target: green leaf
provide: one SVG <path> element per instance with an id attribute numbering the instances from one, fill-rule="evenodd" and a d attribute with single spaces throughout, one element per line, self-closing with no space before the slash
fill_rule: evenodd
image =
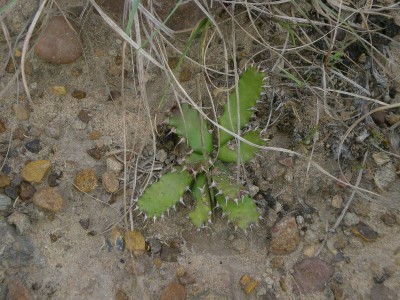
<path id="1" fill-rule="evenodd" d="M 253 68 L 248 68 L 241 76 L 238 83 L 239 101 L 239 116 L 238 113 L 238 109 L 236 93 L 236 88 L 231 94 L 225 106 L 224 112 L 219 119 L 219 124 L 225 128 L 235 133 L 238 133 L 238 124 L 241 129 L 246 123 L 248 123 L 253 112 L 251 108 L 255 106 L 258 99 L 263 88 L 263 82 L 264 74 Z M 228 140 L 233 139 L 231 135 L 223 131 L 220 131 L 220 145 L 224 145 Z"/>
<path id="2" fill-rule="evenodd" d="M 212 135 L 208 131 L 206 120 L 202 120 L 204 121 L 201 127 L 201 121 L 199 113 L 195 110 L 190 108 L 188 104 L 181 104 L 182 112 L 178 109 L 174 111 L 169 120 L 169 125 L 176 128 L 176 133 L 181 136 L 185 138 L 188 142 L 189 146 L 198 154 L 202 154 L 203 152 L 202 135 L 203 137 L 204 145 L 204 149 L 206 153 L 210 154 L 213 148 L 212 141 Z"/>
<path id="3" fill-rule="evenodd" d="M 236 141 L 232 140 L 222 146 L 219 151 L 218 157 L 221 161 L 226 162 L 233 163 L 238 161 L 238 151 Z M 259 149 L 247 144 L 243 142 L 240 142 L 240 154 L 242 162 L 246 162 L 251 159 L 254 158 L 256 153 Z M 265 141 L 259 138 L 260 132 L 258 129 L 257 131 L 248 132 L 242 137 L 252 143 L 259 145 L 265 145 Z"/>
<path id="4" fill-rule="evenodd" d="M 175 173 L 168 173 L 162 176 L 160 180 L 154 183 L 149 187 L 145 191 L 139 199 L 137 203 L 139 209 L 149 217 L 161 217 L 166 211 L 179 202 L 184 193 L 186 188 L 190 186 L 193 179 L 189 172 L 187 170 L 183 171 L 180 167 Z"/>
<path id="5" fill-rule="evenodd" d="M 233 201 L 226 201 L 222 195 L 217 196 L 217 201 L 219 205 L 224 213 L 227 219 L 232 222 L 234 226 L 238 226 L 240 228 L 244 230 L 248 228 L 252 224 L 256 223 L 258 221 L 259 215 L 255 204 L 253 200 L 248 196 L 244 196 L 243 201 L 239 200 L 237 204 Z"/>
<path id="6" fill-rule="evenodd" d="M 196 201 L 196 206 L 193 211 L 188 214 L 193 224 L 198 228 L 200 228 L 210 220 L 211 212 L 211 204 L 208 186 L 207 185 L 205 173 L 201 173 L 196 179 L 193 189 L 193 195 Z"/>

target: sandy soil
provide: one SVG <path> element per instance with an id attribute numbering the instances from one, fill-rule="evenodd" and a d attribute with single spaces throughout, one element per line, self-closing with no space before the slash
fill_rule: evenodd
<path id="1" fill-rule="evenodd" d="M 312 167 L 307 174 L 308 160 L 293 157 L 293 166 L 284 166 L 278 161 L 287 154 L 271 151 L 263 152 L 246 166 L 251 184 L 260 187 L 260 192 L 256 197 L 265 215 L 264 220 L 247 232 L 237 231 L 217 214 L 209 228 L 197 231 L 187 218 L 189 207 L 180 206 L 164 221 L 144 222 L 142 217 L 134 217 L 133 226 L 142 232 L 147 242 L 157 240 L 163 243 L 178 239 L 179 253 L 173 262 L 160 260 L 148 254 L 136 257 L 112 247 L 111 230 L 116 225 L 124 226 L 122 190 L 116 194 L 116 203 L 104 204 L 105 190 L 101 184 L 90 194 L 80 193 L 72 184 L 77 171 L 87 167 L 93 169 L 99 177 L 106 171 L 106 158 L 113 157 L 122 158 L 124 124 L 122 116 L 126 108 L 126 146 L 135 153 L 144 147 L 142 163 L 152 156 L 150 127 L 143 103 L 137 95 L 135 77 L 129 74 L 126 80 L 125 96 L 109 102 L 109 91 L 120 89 L 121 67 L 115 64 L 116 58 L 121 52 L 122 40 L 104 23 L 99 15 L 90 13 L 82 24 L 84 56 L 74 63 L 66 65 L 50 65 L 30 53 L 27 60 L 31 71 L 27 78 L 34 105 L 28 121 L 17 120 L 12 105 L 17 102 L 28 104 L 20 81 L 15 80 L 15 74 L 4 71 L 0 76 L 0 116 L 8 129 L 0 135 L 1 159 L 10 170 L 8 177 L 19 178 L 26 162 L 41 159 L 51 160 L 53 173 L 62 173 L 58 188 L 64 199 L 63 211 L 52 215 L 41 211 L 30 201 L 16 201 L 13 207 L 1 212 L 1 222 L 5 223 L 11 213 L 16 210 L 29 218 L 29 224 L 21 236 L 32 244 L 33 254 L 29 259 L 16 258 L 17 265 L 1 264 L 1 281 L 0 298 L 6 298 L 6 280 L 18 278 L 35 299 L 125 299 L 158 299 L 164 287 L 177 280 L 176 269 L 182 267 L 194 276 L 196 282 L 186 286 L 188 299 L 369 299 L 372 287 L 378 282 L 374 277 L 381 268 L 385 273 L 384 285 L 396 294 L 400 289 L 400 188 L 400 180 L 398 176 L 382 190 L 376 188 L 373 177 L 378 168 L 370 154 L 360 186 L 383 195 L 384 199 L 371 196 L 370 201 L 357 194 L 350 209 L 351 216 L 366 223 L 380 235 L 375 242 L 365 242 L 351 232 L 352 219 L 339 226 L 336 233 L 326 233 L 326 229 L 333 225 L 342 209 L 332 207 L 332 198 L 339 194 L 346 202 L 353 189 L 344 187 Z M 274 112 L 282 115 L 268 133 L 270 139 L 268 146 L 288 148 L 310 157 L 311 147 L 295 141 L 295 131 L 304 137 L 315 125 L 316 101 L 305 94 L 294 106 L 287 105 Z M 297 296 L 292 293 L 293 284 L 292 272 L 295 263 L 309 256 L 318 256 L 334 268 L 335 274 L 324 291 L 315 295 Z M 285 215 L 302 216 L 304 221 L 298 221 L 301 240 L 295 251 L 288 255 L 278 256 L 270 253 L 271 227 Z M 334 177 L 340 177 L 340 169 L 328 144 L 336 142 L 336 130 L 328 116 L 322 115 L 320 135 L 312 158 Z M 156 68 L 151 67 L 146 84 L 150 109 L 154 116 L 169 80 Z M 18 17 L 6 21 L 12 36 L 21 30 L 23 22 L 35 11 L 37 1 L 18 1 Z M 362 143 L 351 148 L 353 158 L 344 162 L 343 171 L 354 185 L 364 150 Z M 246 295 L 238 282 L 244 274 L 249 274 L 259 282 L 252 294 Z M 240 32 L 239 45 L 243 51 L 242 64 L 256 50 L 247 36 Z M 270 111 L 270 104 L 264 101 L 254 121 L 264 127 Z M 196 68 L 186 63 L 192 71 L 191 80 L 182 84 L 191 96 L 196 97 Z M 86 151 L 100 144 L 108 149 L 101 160 L 94 160 Z M 171 91 L 157 119 L 159 124 L 175 101 Z M 25 143 L 38 138 L 43 148 L 37 153 L 26 152 Z M 60 138 L 55 139 L 45 134 L 50 124 L 57 124 L 63 129 Z M 8 63 L 8 48 L 0 34 L 1 67 Z M 89 110 L 94 117 L 83 126 L 76 115 L 84 108 Z M 221 47 L 215 44 L 211 50 L 210 64 L 220 61 Z M 391 226 L 385 225 L 381 218 L 387 212 L 393 213 L 398 220 Z M 85 1 L 59 1 L 64 12 Z M 13 139 L 12 135 L 18 127 L 24 128 L 26 136 L 24 141 Z M 87 97 L 78 101 L 70 95 L 75 89 L 87 92 Z M 66 87 L 66 95 L 55 95 L 50 89 L 54 85 Z M 180 33 L 175 44 L 182 49 L 189 35 Z M 337 283 L 345 296 L 340 298 L 332 292 L 331 282 Z M 269 208 L 264 199 L 267 194 L 279 203 Z M 92 141 L 89 134 L 95 131 L 101 132 L 99 140 Z M 84 219 L 90 219 L 90 226 L 85 230 L 79 222 Z M 391 156 L 391 163 L 398 165 L 399 159 Z M 36 189 L 47 186 L 47 182 L 35 185 Z M 207 91 L 204 85 L 200 91 L 206 96 Z M 16 49 L 23 49 L 21 40 Z M 267 32 L 274 29 L 262 28 Z"/>

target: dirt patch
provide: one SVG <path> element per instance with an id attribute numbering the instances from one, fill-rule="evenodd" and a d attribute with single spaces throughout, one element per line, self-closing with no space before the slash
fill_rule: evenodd
<path id="1" fill-rule="evenodd" d="M 84 1 L 59 1 L 61 10 L 78 24 L 83 56 L 73 63 L 62 65 L 49 64 L 38 58 L 32 51 L 28 53 L 25 66 L 28 85 L 34 105 L 32 111 L 21 83 L 19 63 L 25 35 L 39 1 L 18 1 L 5 13 L 4 22 L 11 37 L 12 51 L 8 48 L 4 31 L 0 38 L 1 63 L 0 84 L 0 194 L 1 272 L 0 299 L 10 299 L 15 290 L 23 291 L 25 299 L 157 299 L 171 282 L 183 284 L 187 299 L 339 299 L 393 296 L 400 288 L 399 196 L 399 147 L 398 44 L 397 16 L 388 11 L 383 20 L 369 19 L 367 24 L 359 13 L 344 12 L 357 30 L 366 24 L 376 31 L 371 43 L 379 52 L 373 57 L 371 45 L 363 39 L 355 40 L 353 31 L 344 26 L 348 38 L 342 44 L 339 31 L 334 39 L 324 6 L 313 6 L 307 2 L 238 7 L 234 11 L 236 40 L 221 39 L 211 25 L 204 33 L 209 44 L 201 44 L 201 37 L 194 40 L 181 67 L 175 74 L 180 81 L 180 87 L 165 72 L 144 59 L 145 76 L 142 90 L 139 75 L 140 67 L 131 53 L 122 54 L 123 41 Z M 198 231 L 187 218 L 195 203 L 190 194 L 163 220 L 145 220 L 136 210 L 129 214 L 145 185 L 154 181 L 179 162 L 178 150 L 180 139 L 163 122 L 172 107 L 189 96 L 196 100 L 202 99 L 205 113 L 212 117 L 212 104 L 220 114 L 227 94 L 235 81 L 233 76 L 226 76 L 225 67 L 241 69 L 252 64 L 265 71 L 266 85 L 249 126 L 262 129 L 269 146 L 243 166 L 243 178 L 260 212 L 260 221 L 247 231 L 235 230 L 217 208 L 208 227 Z M 173 39 L 156 37 L 145 50 L 161 62 L 165 60 L 171 68 L 178 66 L 181 55 L 190 39 L 190 33 L 178 33 Z M 300 262 L 316 256 L 334 270 L 311 294 L 298 295 L 301 272 L 296 269 Z M 41 211 L 31 198 L 50 186 L 60 194 L 61 212 Z M 124 233 L 137 228 L 146 241 L 146 254 L 134 256 L 124 249 Z M 43 160 L 51 161 L 51 168 L 40 182 L 28 183 L 22 172 L 27 164 Z M 229 5 L 213 14 L 223 36 L 230 37 L 233 29 L 230 17 L 233 7 Z M 86 193 L 76 188 L 76 173 L 88 168 L 98 179 Z M 347 132 L 358 118 L 385 104 L 392 106 L 380 115 L 367 116 Z M 44 17 L 38 23 L 30 44 L 32 48 L 47 22 Z M 340 225 L 331 231 L 349 199 L 353 200 Z M 60 13 L 55 2 L 42 13 L 49 18 Z M 184 295 L 181 285 L 172 284 L 167 293 Z M 120 26 L 123 18 L 108 8 L 108 12 Z M 143 22 L 142 39 L 154 28 Z M 361 188 L 353 195 L 354 188 L 346 186 L 346 181 Z M 307 23 L 300 11 L 306 12 L 313 25 Z M 289 149 L 299 155 L 272 150 Z M 243 275 L 253 285 L 243 286 Z M 360 9 L 365 3 L 356 3 L 353 9 Z M 114 182 L 104 184 L 104 176 Z M 327 40 L 338 44 L 333 49 Z M 0 0 L 0 8 L 7 4 Z M 204 61 L 199 61 L 204 50 Z"/>

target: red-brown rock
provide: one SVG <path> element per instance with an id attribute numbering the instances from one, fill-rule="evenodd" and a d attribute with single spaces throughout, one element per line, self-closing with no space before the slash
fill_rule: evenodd
<path id="1" fill-rule="evenodd" d="M 299 232 L 295 218 L 292 216 L 287 216 L 282 219 L 275 224 L 271 231 L 272 238 L 271 243 L 271 251 L 273 254 L 282 255 L 288 254 L 294 251 L 297 247 L 300 241 L 300 237 Z"/>
<path id="2" fill-rule="evenodd" d="M 82 54 L 82 49 L 80 40 L 76 30 L 72 26 L 72 21 L 68 20 L 68 23 L 63 16 L 56 16 L 50 19 L 46 27 L 41 34 L 39 40 L 34 49 L 37 56 L 47 62 L 55 64 L 67 64 L 76 61 Z"/>

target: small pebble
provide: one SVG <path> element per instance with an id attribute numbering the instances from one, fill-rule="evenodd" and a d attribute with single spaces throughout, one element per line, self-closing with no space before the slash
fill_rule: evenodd
<path id="1" fill-rule="evenodd" d="M 83 192 L 88 193 L 94 190 L 97 186 L 97 178 L 95 172 L 91 169 L 84 169 L 79 172 L 75 175 L 74 184 L 78 190 L 79 190 Z"/>
<path id="2" fill-rule="evenodd" d="M 386 212 L 382 214 L 380 218 L 384 224 L 388 226 L 392 226 L 396 224 L 397 222 L 397 220 L 396 215 L 390 212 Z"/>
<path id="3" fill-rule="evenodd" d="M 47 187 L 37 191 L 33 197 L 33 203 L 40 208 L 50 212 L 55 212 L 55 213 L 60 211 L 63 205 L 63 198 L 61 195 L 55 188 Z"/>
<path id="4" fill-rule="evenodd" d="M 51 86 L 49 89 L 51 93 L 58 96 L 62 96 L 67 94 L 67 91 L 65 86 L 64 86 L 54 85 L 56 86 Z"/>
<path id="5" fill-rule="evenodd" d="M 115 226 L 112 231 L 111 234 L 111 242 L 114 248 L 114 245 L 118 251 L 124 251 L 125 247 L 124 233 L 122 229 L 118 226 Z"/>
<path id="6" fill-rule="evenodd" d="M 299 226 L 303 225 L 304 223 L 304 217 L 300 215 L 299 214 L 296 218 L 296 222 L 298 225 Z"/>
<path id="7" fill-rule="evenodd" d="M 141 232 L 139 230 L 136 230 L 132 231 L 126 231 L 124 236 L 125 244 L 126 249 L 131 252 L 135 255 L 138 256 L 144 254 L 146 249 L 145 244 L 145 239 Z"/>
<path id="8" fill-rule="evenodd" d="M 119 174 L 123 169 L 123 164 L 116 159 L 112 157 L 108 157 L 106 161 L 107 168 L 112 171 L 116 174 Z"/>
<path id="9" fill-rule="evenodd" d="M 55 173 L 50 173 L 47 179 L 48 185 L 51 187 L 55 187 L 59 185 L 58 179 L 60 178 L 60 175 L 59 175 Z"/>
<path id="10" fill-rule="evenodd" d="M 246 274 L 241 277 L 240 282 L 241 287 L 245 293 L 245 294 L 249 294 L 253 292 L 257 286 L 258 285 L 258 281 L 252 278 L 249 274 Z"/>
<path id="11" fill-rule="evenodd" d="M 129 298 L 127 294 L 123 291 L 122 290 L 118 290 L 115 295 L 114 300 L 129 300 Z"/>
<path id="12" fill-rule="evenodd" d="M 38 183 L 42 181 L 43 179 L 47 174 L 51 167 L 51 162 L 48 160 L 38 160 L 29 163 L 25 166 L 22 172 L 22 176 L 25 181 L 31 182 Z"/>
<path id="13" fill-rule="evenodd" d="M 315 245 L 309 245 L 304 248 L 303 253 L 306 257 L 310 257 L 309 258 L 314 256 L 315 250 Z"/>
<path id="14" fill-rule="evenodd" d="M 391 183 L 396 180 L 396 169 L 395 165 L 389 162 L 381 166 L 375 171 L 374 176 L 374 181 L 376 185 L 379 189 L 384 189 Z"/>
<path id="15" fill-rule="evenodd" d="M 12 105 L 14 112 L 17 119 L 17 120 L 21 121 L 25 121 L 29 119 L 30 115 L 30 111 L 29 107 L 23 104 L 19 103 L 16 103 Z"/>
<path id="16" fill-rule="evenodd" d="M 13 138 L 14 140 L 18 140 L 23 141 L 26 137 L 27 134 L 24 128 L 20 127 L 16 128 L 13 134 Z"/>
<path id="17" fill-rule="evenodd" d="M 360 219 L 355 213 L 347 212 L 344 217 L 343 220 L 344 225 L 348 226 L 349 227 L 353 226 L 359 222 L 360 220 Z"/>
<path id="18" fill-rule="evenodd" d="M 249 188 L 249 191 L 250 197 L 254 197 L 259 191 L 260 190 L 258 186 L 253 185 L 249 185 L 248 190 Z"/>
<path id="19" fill-rule="evenodd" d="M 378 233 L 371 228 L 371 227 L 364 223 L 365 222 L 360 221 L 358 224 L 352 227 L 352 233 L 356 236 L 367 242 L 373 242 L 379 237 Z"/>
<path id="20" fill-rule="evenodd" d="M 159 300 L 186 300 L 187 295 L 186 290 L 184 286 L 178 283 L 174 282 L 173 282 L 169 284 L 162 290 Z"/>
<path id="21" fill-rule="evenodd" d="M 343 289 L 337 282 L 333 281 L 330 285 L 330 287 L 334 297 L 334 300 L 344 300 L 344 291 Z"/>
<path id="22" fill-rule="evenodd" d="M 383 152 L 378 152 L 380 153 L 373 153 L 372 156 L 375 162 L 378 166 L 381 166 L 386 163 L 390 162 L 391 159 L 390 158 L 387 154 Z"/>
<path id="23" fill-rule="evenodd" d="M 290 253 L 294 251 L 297 247 L 300 242 L 300 237 L 298 227 L 295 218 L 292 216 L 287 216 L 278 221 L 275 225 L 271 230 L 271 237 L 272 235 L 271 244 L 271 253 L 279 255 L 285 255 Z"/>
<path id="24" fill-rule="evenodd" d="M 121 96 L 121 92 L 117 90 L 111 90 L 109 95 L 107 101 L 114 101 L 118 100 Z"/>
<path id="25" fill-rule="evenodd" d="M 393 291 L 387 287 L 383 284 L 379 284 L 377 283 L 372 286 L 370 293 L 370 299 L 373 300 L 397 300 L 398 298 L 397 294 Z"/>
<path id="26" fill-rule="evenodd" d="M 19 197 L 22 201 L 26 201 L 32 198 L 36 191 L 35 187 L 30 183 L 25 181 L 23 181 L 20 186 L 20 190 Z"/>
<path id="27" fill-rule="evenodd" d="M 79 100 L 86 98 L 87 95 L 86 92 L 79 90 L 73 90 L 73 92 L 71 94 L 72 97 Z"/>
<path id="28" fill-rule="evenodd" d="M 51 123 L 45 128 L 44 133 L 49 137 L 57 140 L 60 139 L 61 135 L 61 128 L 59 124 L 57 123 Z"/>
<path id="29" fill-rule="evenodd" d="M 162 261 L 175 262 L 177 262 L 178 256 L 179 258 L 180 253 L 179 249 L 176 244 L 173 243 L 169 245 L 162 244 L 161 249 L 160 257 Z"/>
<path id="30" fill-rule="evenodd" d="M 7 221 L 8 223 L 13 225 L 16 227 L 18 234 L 22 234 L 28 229 L 31 227 L 31 224 L 28 216 L 17 211 L 14 211 L 9 217 L 8 215 Z"/>
<path id="31" fill-rule="evenodd" d="M 84 130 L 87 126 L 87 124 L 78 119 L 76 119 L 73 123 L 72 125 L 75 129 L 80 130 Z"/>
<path id="32" fill-rule="evenodd" d="M 324 261 L 317 258 L 307 258 L 295 264 L 293 268 L 293 278 L 295 282 L 293 286 L 294 293 L 299 294 L 308 294 L 322 291 L 326 288 L 326 283 L 331 279 L 334 273 L 334 269 L 328 264 Z"/>
<path id="33" fill-rule="evenodd" d="M 93 116 L 90 110 L 85 108 L 84 108 L 80 110 L 77 116 L 79 120 L 80 120 L 84 123 L 88 124 L 92 119 Z"/>
<path id="34" fill-rule="evenodd" d="M 79 223 L 83 229 L 88 230 L 90 226 L 90 219 L 88 218 L 84 218 L 86 219 L 81 219 L 80 218 Z"/>
<path id="35" fill-rule="evenodd" d="M 89 135 L 89 139 L 93 141 L 98 140 L 99 140 L 101 136 L 101 132 L 97 130 L 94 130 L 90 132 Z"/>
<path id="36" fill-rule="evenodd" d="M 9 197 L 14 200 L 18 198 L 19 194 L 19 190 L 18 187 L 13 187 L 9 186 L 4 189 L 4 193 Z"/>
<path id="37" fill-rule="evenodd" d="M 385 121 L 386 119 L 386 122 L 390 125 L 392 125 L 400 121 L 400 115 L 387 115 Z"/>
<path id="38" fill-rule="evenodd" d="M 6 126 L 3 120 L 1 118 L 0 121 L 0 134 L 5 132 L 6 130 Z"/>
<path id="39" fill-rule="evenodd" d="M 333 208 L 341 208 L 341 207 L 343 203 L 343 198 L 339 195 L 335 195 L 332 199 L 331 204 Z"/>
<path id="40" fill-rule="evenodd" d="M 384 125 L 386 116 L 388 114 L 384 111 L 379 111 L 371 114 L 371 117 L 374 122 L 379 126 Z"/>
<path id="41" fill-rule="evenodd" d="M 2 194 L 0 194 L 0 211 L 3 210 L 5 210 L 13 204 L 13 202 L 11 198 L 6 195 Z"/>
<path id="42" fill-rule="evenodd" d="M 95 148 L 88 149 L 86 152 L 88 153 L 88 155 L 97 160 L 99 160 L 103 157 L 104 153 L 104 150 L 97 147 L 93 147 Z"/>
<path id="43" fill-rule="evenodd" d="M 108 193 L 115 193 L 119 188 L 119 182 L 114 172 L 113 172 L 109 170 L 105 172 L 102 177 L 102 182 L 103 186 Z"/>
<path id="44" fill-rule="evenodd" d="M 176 274 L 178 278 L 179 283 L 185 286 L 187 285 L 196 283 L 196 280 L 193 274 L 189 272 L 182 267 L 178 267 Z"/>
<path id="45" fill-rule="evenodd" d="M 278 160 L 279 163 L 284 166 L 288 167 L 292 167 L 293 165 L 293 157 L 287 156 L 289 157 L 280 157 Z"/>
<path id="46" fill-rule="evenodd" d="M 34 153 L 38 153 L 41 149 L 40 141 L 39 139 L 35 139 L 31 141 L 26 143 L 25 146 L 25 147 L 29 152 Z"/>
<path id="47" fill-rule="evenodd" d="M 155 158 L 158 161 L 162 163 L 164 163 L 167 158 L 167 152 L 166 154 L 165 150 L 161 149 L 162 150 L 157 151 Z"/>
<path id="48" fill-rule="evenodd" d="M 8 186 L 10 186 L 11 182 L 10 178 L 6 175 L 4 173 L 0 172 L 0 188 L 4 188 Z"/>

